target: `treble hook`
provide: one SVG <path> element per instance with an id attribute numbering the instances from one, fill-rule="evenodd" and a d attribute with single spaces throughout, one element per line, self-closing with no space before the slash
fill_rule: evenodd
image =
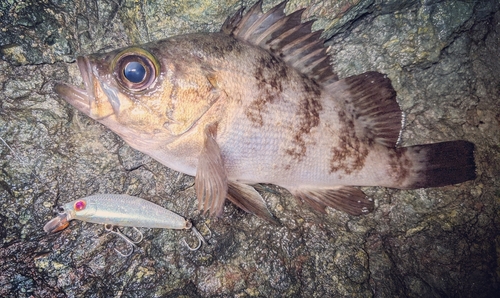
<path id="1" fill-rule="evenodd" d="M 206 245 L 207 245 L 207 243 L 204 238 L 202 234 L 193 226 L 191 228 L 192 231 L 198 239 L 198 245 L 195 247 L 190 247 L 184 237 L 182 240 L 185 246 L 191 251 L 195 251 L 199 249 L 201 247 L 202 243 Z M 209 237 L 207 238 L 211 238 L 212 234 L 211 230 L 210 230 L 206 224 L 205 225 L 206 228 L 209 232 Z"/>
<path id="2" fill-rule="evenodd" d="M 130 251 L 126 254 L 122 253 L 122 252 L 115 248 L 114 249 L 117 253 L 124 257 L 127 257 L 131 255 L 136 247 L 137 247 L 136 244 L 140 243 L 143 239 L 143 235 L 141 231 L 135 227 L 132 228 L 139 234 L 139 239 L 134 241 L 125 235 L 116 227 L 116 231 L 114 230 L 115 226 L 111 224 L 105 224 L 104 226 L 106 231 L 107 231 L 120 237 L 130 246 Z"/>

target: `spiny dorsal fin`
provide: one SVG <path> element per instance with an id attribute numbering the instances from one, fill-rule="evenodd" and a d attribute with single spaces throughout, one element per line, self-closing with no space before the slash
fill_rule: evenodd
<path id="1" fill-rule="evenodd" d="M 265 13 L 262 12 L 262 0 L 259 0 L 247 13 L 243 14 L 244 7 L 227 19 L 222 26 L 221 31 L 238 39 L 243 40 L 260 47 L 279 57 L 293 67 L 310 78 L 323 85 L 326 86 L 338 80 L 337 76 L 332 70 L 326 48 L 324 46 L 324 40 L 320 37 L 323 30 L 312 32 L 311 27 L 314 21 L 301 22 L 301 16 L 305 9 L 299 10 L 287 15 L 283 12 L 288 0 L 282 2 Z"/>

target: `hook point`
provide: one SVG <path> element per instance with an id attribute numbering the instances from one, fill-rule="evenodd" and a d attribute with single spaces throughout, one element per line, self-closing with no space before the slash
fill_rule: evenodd
<path id="1" fill-rule="evenodd" d="M 208 245 L 208 244 L 202 234 L 192 225 L 191 227 L 191 231 L 193 232 L 198 240 L 198 245 L 195 247 L 190 247 L 184 237 L 182 240 L 184 244 L 189 250 L 194 251 L 198 250 L 201 247 L 202 243 L 206 245 Z M 205 225 L 207 229 L 209 232 L 209 238 L 213 237 L 212 236 L 212 232 L 205 223 Z"/>
<path id="2" fill-rule="evenodd" d="M 114 226 L 110 224 L 105 224 L 104 226 L 105 230 L 120 237 L 128 244 L 130 249 L 128 253 L 124 253 L 115 248 L 114 249 L 115 251 L 123 257 L 127 257 L 131 255 L 136 247 L 136 244 L 140 243 L 143 239 L 143 234 L 138 228 L 134 227 L 133 227 L 139 234 L 140 235 L 138 240 L 132 240 L 121 232 L 116 226 L 116 230 L 117 231 L 114 230 L 115 226 Z"/>

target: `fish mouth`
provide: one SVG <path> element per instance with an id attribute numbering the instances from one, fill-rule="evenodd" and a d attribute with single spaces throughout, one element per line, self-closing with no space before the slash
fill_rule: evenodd
<path id="1" fill-rule="evenodd" d="M 93 89 L 93 80 L 92 76 L 90 72 L 90 64 L 88 58 L 80 55 L 77 59 L 77 64 L 84 82 L 85 90 L 72 85 L 65 83 L 56 83 L 54 87 L 54 91 L 65 100 L 77 109 L 91 118 L 91 101 L 94 100 Z"/>
<path id="2" fill-rule="evenodd" d="M 61 213 L 56 217 L 52 219 L 48 222 L 45 225 L 43 229 L 48 234 L 54 233 L 62 230 L 66 228 L 69 224 L 68 218 L 68 214 L 64 213 Z"/>

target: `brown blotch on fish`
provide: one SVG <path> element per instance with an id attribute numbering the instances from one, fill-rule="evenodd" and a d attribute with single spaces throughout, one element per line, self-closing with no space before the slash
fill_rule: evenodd
<path id="1" fill-rule="evenodd" d="M 237 39 L 231 38 L 233 39 L 228 39 L 226 42 L 215 44 L 212 42 L 208 41 L 207 47 L 211 47 L 210 53 L 219 57 L 222 58 L 226 57 L 229 54 L 237 54 L 235 55 L 241 54 L 242 47 L 241 46 Z"/>
<path id="2" fill-rule="evenodd" d="M 389 165 L 391 169 L 391 173 L 393 178 L 396 183 L 403 185 L 408 178 L 410 174 L 410 169 L 412 168 L 413 164 L 410 159 L 406 157 L 404 150 L 396 149 L 388 153 L 389 159 Z"/>
<path id="3" fill-rule="evenodd" d="M 322 110 L 322 106 L 318 99 L 321 94 L 320 88 L 313 82 L 303 81 L 303 97 L 300 101 L 296 116 L 298 120 L 293 138 L 293 143 L 294 147 L 286 149 L 285 152 L 292 157 L 299 163 L 307 153 L 307 145 L 313 146 L 314 142 L 310 141 L 306 144 L 307 135 L 310 134 L 312 129 L 320 124 L 320 118 L 319 114 Z"/>
<path id="4" fill-rule="evenodd" d="M 266 111 L 269 104 L 272 104 L 281 97 L 281 92 L 283 92 L 283 85 L 287 80 L 287 73 L 286 66 L 275 58 L 271 56 L 266 57 L 262 57 L 256 62 L 254 75 L 258 92 L 255 99 L 249 105 L 246 114 L 249 120 L 260 126 L 264 126 L 264 120 L 263 115 Z"/>
<path id="5" fill-rule="evenodd" d="M 348 115 L 343 109 L 337 113 L 341 124 L 342 125 L 338 128 L 339 134 L 339 142 L 334 144 L 336 145 L 331 148 L 330 165 L 329 173 L 341 172 L 348 175 L 360 170 L 363 168 L 365 160 L 369 152 L 368 147 L 359 140 L 359 137 L 356 132 L 352 114 Z"/>
<path id="6" fill-rule="evenodd" d="M 348 175 L 360 170 L 364 167 L 366 158 L 369 152 L 368 148 L 364 147 L 362 143 L 358 139 L 351 137 L 347 134 L 340 137 L 340 141 L 336 146 L 331 149 L 330 168 L 330 173 L 341 172 Z"/>

